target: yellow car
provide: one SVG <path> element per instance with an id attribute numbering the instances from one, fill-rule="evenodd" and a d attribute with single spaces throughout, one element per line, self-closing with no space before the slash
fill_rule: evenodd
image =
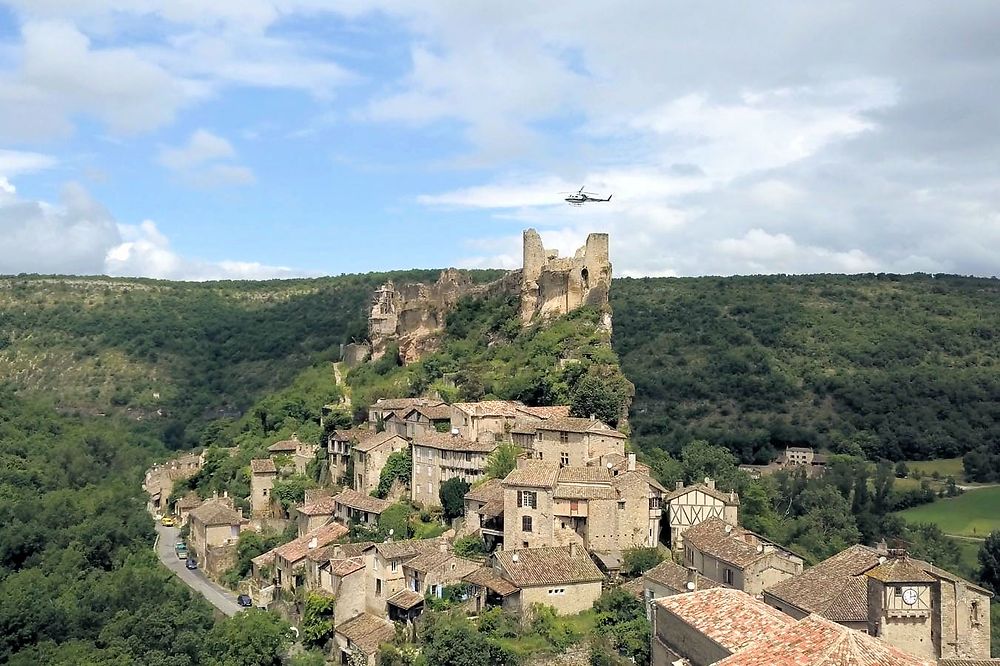
<path id="1" fill-rule="evenodd" d="M 171 527 L 172 527 L 176 524 L 172 516 L 163 516 L 161 520 L 161 525 Z"/>

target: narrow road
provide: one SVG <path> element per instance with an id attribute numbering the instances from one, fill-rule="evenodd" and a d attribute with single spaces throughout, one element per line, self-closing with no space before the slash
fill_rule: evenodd
<path id="1" fill-rule="evenodd" d="M 192 570 L 186 569 L 184 560 L 178 559 L 174 550 L 174 546 L 180 529 L 173 527 L 165 527 L 157 522 L 156 527 L 159 537 L 156 548 L 158 557 L 163 564 L 194 591 L 200 594 L 216 608 L 227 616 L 231 616 L 243 610 L 236 602 L 236 595 L 206 578 L 200 569 Z"/>

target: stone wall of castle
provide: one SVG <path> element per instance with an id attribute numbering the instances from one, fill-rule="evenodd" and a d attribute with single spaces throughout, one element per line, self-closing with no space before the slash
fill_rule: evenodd
<path id="1" fill-rule="evenodd" d="M 370 358 L 380 359 L 393 344 L 398 344 L 401 362 L 411 363 L 437 348 L 438 334 L 444 329 L 446 315 L 464 295 L 488 296 L 500 294 L 518 295 L 520 299 L 520 317 L 523 324 L 558 317 L 585 305 L 604 310 L 603 324 L 610 332 L 611 322 L 608 300 L 612 273 L 609 257 L 609 236 L 603 233 L 590 233 L 584 246 L 578 249 L 572 257 L 559 257 L 557 251 L 545 248 L 539 235 L 533 228 L 523 232 L 523 269 L 508 273 L 494 283 L 475 286 L 467 274 L 454 269 L 444 270 L 435 284 L 415 283 L 396 286 L 391 280 L 376 290 L 369 317 Z M 357 348 L 355 361 L 363 358 L 369 350 Z"/>

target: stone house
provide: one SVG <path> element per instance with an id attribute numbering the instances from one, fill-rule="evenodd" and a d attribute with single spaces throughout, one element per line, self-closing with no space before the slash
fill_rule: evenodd
<path id="1" fill-rule="evenodd" d="M 227 496 L 220 497 L 215 496 L 189 512 L 190 532 L 188 541 L 189 551 L 202 566 L 211 573 L 215 573 L 223 563 L 226 554 L 220 551 L 230 546 L 235 546 L 243 526 L 249 522 L 234 507 L 232 499 Z"/>
<path id="2" fill-rule="evenodd" d="M 717 583 L 738 589 L 757 597 L 769 586 L 802 573 L 804 563 L 803 559 L 769 540 L 751 531 L 726 523 L 718 518 L 710 518 L 686 530 L 684 538 L 684 564 Z"/>
<path id="3" fill-rule="evenodd" d="M 420 540 L 388 541 L 381 543 L 376 543 L 368 562 L 368 586 L 366 592 L 366 603 L 368 612 L 381 616 L 387 616 L 387 600 L 406 588 L 403 567 L 404 563 L 424 553 L 439 552 L 442 546 L 450 547 L 450 541 L 443 538 Z"/>
<path id="4" fill-rule="evenodd" d="M 145 474 L 142 487 L 150 496 L 148 508 L 154 513 L 158 515 L 166 511 L 166 503 L 172 493 L 176 483 L 187 479 L 193 476 L 200 470 L 202 463 L 202 456 L 198 453 L 190 453 L 151 467 Z"/>
<path id="5" fill-rule="evenodd" d="M 372 433 L 371 431 L 353 428 L 345 430 L 341 429 L 334 430 L 327 436 L 327 456 L 330 479 L 336 484 L 343 485 L 349 485 L 353 482 L 352 465 L 351 461 L 353 446 L 364 437 Z"/>
<path id="6" fill-rule="evenodd" d="M 517 467 L 502 481 L 504 512 L 504 549 L 532 548 L 565 545 L 576 543 L 595 553 L 606 563 L 620 559 L 621 550 L 630 548 L 655 546 L 658 542 L 663 488 L 645 472 L 633 469 L 615 475 L 613 470 L 606 467 L 560 467 L 554 462 L 519 459 Z M 620 567 L 620 562 L 606 566 L 609 570 Z"/>
<path id="7" fill-rule="evenodd" d="M 395 621 L 411 621 L 422 611 L 425 596 L 430 595 L 442 598 L 445 587 L 463 583 L 463 577 L 482 567 L 481 563 L 454 555 L 446 543 L 442 543 L 439 551 L 429 551 L 418 555 L 403 563 L 405 588 L 387 599 L 389 618 Z"/>
<path id="8" fill-rule="evenodd" d="M 251 492 L 250 499 L 252 516 L 257 517 L 273 517 L 273 488 L 278 472 L 274 462 L 270 457 L 266 459 L 254 459 L 250 461 L 251 480 L 250 478 Z"/>
<path id="9" fill-rule="evenodd" d="M 367 613 L 363 613 L 335 627 L 334 638 L 336 661 L 341 664 L 356 663 L 360 654 L 361 662 L 369 666 L 375 666 L 379 646 L 383 643 L 393 640 L 396 634 L 395 625 L 387 620 Z"/>
<path id="10" fill-rule="evenodd" d="M 380 515 L 384 510 L 391 506 L 392 502 L 374 497 L 349 489 L 343 491 L 332 498 L 334 506 L 333 519 L 344 525 L 360 524 L 368 528 L 377 528 Z"/>
<path id="11" fill-rule="evenodd" d="M 451 406 L 442 403 L 438 405 L 416 406 L 408 410 L 403 417 L 404 427 L 404 436 L 410 439 L 431 432 L 450 432 L 451 412 Z"/>
<path id="12" fill-rule="evenodd" d="M 525 447 L 531 457 L 546 461 L 555 462 L 563 466 L 583 466 L 595 464 L 602 456 L 613 454 L 624 455 L 626 435 L 593 418 L 562 417 L 549 419 L 527 424 L 519 424 L 512 436 L 517 444 Z"/>
<path id="13" fill-rule="evenodd" d="M 502 546 L 503 540 L 504 491 L 501 479 L 489 479 L 484 482 L 470 489 L 464 497 L 465 515 L 463 526 L 463 534 L 477 534 L 484 542 L 489 552 L 498 546 Z"/>
<path id="14" fill-rule="evenodd" d="M 738 524 L 738 515 L 739 499 L 736 493 L 717 490 L 713 479 L 705 478 L 704 483 L 686 486 L 681 482 L 677 482 L 675 490 L 666 495 L 663 500 L 667 507 L 668 519 L 670 531 L 670 545 L 676 551 L 683 550 L 683 534 L 689 528 L 713 517 L 733 525 Z"/>
<path id="15" fill-rule="evenodd" d="M 448 433 L 428 432 L 414 438 L 412 443 L 413 451 L 413 462 L 410 488 L 412 500 L 426 506 L 440 506 L 439 492 L 441 484 L 457 476 L 472 485 L 485 474 L 487 456 L 497 447 L 497 442 L 490 440 L 481 441 L 471 440 L 459 435 Z"/>
<path id="16" fill-rule="evenodd" d="M 296 474 L 305 474 L 307 464 L 311 461 L 315 459 L 316 453 L 319 447 L 315 444 L 303 442 L 299 440 L 295 432 L 290 439 L 277 442 L 268 447 L 269 456 L 273 459 L 278 456 L 288 456 L 291 458 L 294 468 Z"/>
<path id="17" fill-rule="evenodd" d="M 504 599 L 504 609 L 529 617 L 533 604 L 541 604 L 551 606 L 561 615 L 575 614 L 591 608 L 601 594 L 604 576 L 583 548 L 573 544 L 563 547 L 553 547 L 498 551 L 493 554 L 494 568 L 500 576 L 520 590 Z"/>
<path id="18" fill-rule="evenodd" d="M 374 404 L 369 406 L 368 425 L 373 432 L 382 427 L 384 421 L 390 414 L 396 416 L 403 425 L 403 431 L 394 433 L 402 436 L 406 436 L 405 425 L 405 418 L 410 411 L 415 408 L 429 408 L 434 409 L 443 406 L 447 407 L 443 401 L 430 398 L 389 398 L 377 400 Z"/>
<path id="19" fill-rule="evenodd" d="M 989 606 L 992 595 L 989 591 L 924 561 L 909 557 L 904 551 L 878 549 L 857 544 L 806 570 L 802 574 L 766 588 L 762 594 L 765 602 L 796 618 L 815 613 L 840 624 L 875 636 L 921 658 L 940 659 L 987 659 L 990 653 L 990 627 Z"/>
<path id="20" fill-rule="evenodd" d="M 463 581 L 469 585 L 470 594 L 474 600 L 474 605 L 470 609 L 477 615 L 482 611 L 488 608 L 497 606 L 508 609 L 516 609 L 518 605 L 520 589 L 510 581 L 503 577 L 495 566 L 487 565 L 479 568 L 463 577 Z"/>
<path id="21" fill-rule="evenodd" d="M 295 509 L 299 537 L 333 521 L 336 513 L 335 500 L 334 496 L 327 496 L 308 502 Z"/>
<path id="22" fill-rule="evenodd" d="M 178 524 L 182 526 L 188 522 L 190 511 L 196 508 L 202 504 L 203 500 L 194 493 L 190 493 L 176 501 L 174 508 L 174 513 L 178 521 Z"/>
<path id="23" fill-rule="evenodd" d="M 650 620 L 653 608 L 652 603 L 655 599 L 682 594 L 698 590 L 722 586 L 722 585 L 702 575 L 692 568 L 679 565 L 671 559 L 667 559 L 647 571 L 639 578 L 628 584 L 645 602 Z"/>
<path id="24" fill-rule="evenodd" d="M 354 478 L 353 489 L 358 492 L 368 495 L 375 491 L 378 487 L 381 473 L 389 456 L 393 453 L 404 450 L 409 446 L 408 442 L 397 434 L 386 431 L 378 433 L 372 433 L 354 444 L 352 453 Z"/>
<path id="25" fill-rule="evenodd" d="M 306 583 L 306 558 L 310 551 L 323 548 L 344 537 L 348 534 L 348 528 L 335 523 L 320 527 L 270 551 L 273 555 L 273 570 L 274 582 L 281 590 L 292 592 L 298 587 Z"/>
<path id="26" fill-rule="evenodd" d="M 493 400 L 470 403 L 454 403 L 451 407 L 451 428 L 458 431 L 461 436 L 471 440 L 511 441 L 511 433 L 517 424 L 528 424 L 552 418 L 568 417 L 570 406 L 552 406 L 530 407 L 519 401 L 509 401 Z"/>
<path id="27" fill-rule="evenodd" d="M 714 588 L 655 600 L 651 636 L 651 666 L 709 666 L 838 666 L 868 664 L 883 666 L 931 666 L 932 662 L 915 658 L 888 644 L 815 615 L 797 621 L 740 591 L 729 588 Z"/>

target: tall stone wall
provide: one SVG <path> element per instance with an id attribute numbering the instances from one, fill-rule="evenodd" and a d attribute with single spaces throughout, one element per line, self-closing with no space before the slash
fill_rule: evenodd
<path id="1" fill-rule="evenodd" d="M 572 257 L 559 257 L 557 251 L 545 248 L 537 231 L 529 229 L 523 232 L 523 270 L 510 272 L 490 284 L 474 285 L 468 275 L 455 269 L 444 270 L 434 284 L 417 283 L 398 285 L 389 280 L 375 291 L 369 317 L 370 358 L 379 360 L 391 345 L 398 344 L 401 362 L 411 363 L 437 348 L 439 334 L 444 328 L 446 315 L 462 297 L 469 295 L 490 296 L 504 294 L 517 295 L 520 299 L 520 317 L 523 324 L 558 317 L 585 305 L 604 310 L 603 326 L 610 331 L 611 321 L 608 299 L 612 273 L 609 257 L 609 235 L 604 233 L 592 233 Z"/>

